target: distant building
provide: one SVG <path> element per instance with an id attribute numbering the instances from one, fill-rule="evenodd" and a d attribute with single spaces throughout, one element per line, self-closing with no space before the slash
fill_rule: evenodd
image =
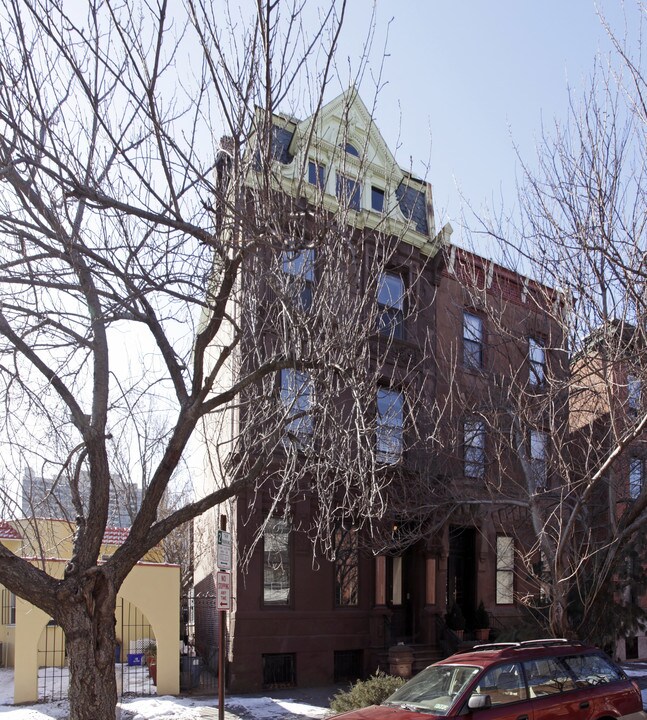
<path id="1" fill-rule="evenodd" d="M 647 411 L 647 345 L 644 329 L 618 319 L 598 328 L 587 337 L 580 352 L 574 357 L 572 365 L 572 388 L 569 414 L 574 461 L 579 480 L 583 483 L 611 458 L 603 478 L 589 498 L 587 505 L 587 526 L 589 534 L 601 548 L 611 546 L 621 532 L 644 515 L 647 499 L 647 434 L 644 430 L 635 434 L 635 428 Z M 636 623 L 636 610 L 647 611 L 647 595 L 645 591 L 645 554 L 647 550 L 644 532 L 639 532 L 635 541 L 625 546 L 616 563 L 621 572 L 606 584 L 614 589 L 615 600 L 622 609 L 624 627 L 634 626 L 617 639 L 615 651 L 618 658 L 632 660 L 647 657 L 647 629 L 644 622 Z"/>
<path id="2" fill-rule="evenodd" d="M 23 476 L 21 489 L 22 493 L 21 509 L 24 517 L 48 518 L 74 521 L 77 515 L 72 497 L 71 483 L 68 477 L 57 479 L 38 476 L 29 468 Z M 112 478 L 110 495 L 108 525 L 121 528 L 130 527 L 141 503 L 142 492 L 139 486 L 120 477 Z M 86 515 L 91 487 L 89 474 L 84 470 L 79 477 L 79 495 Z"/>

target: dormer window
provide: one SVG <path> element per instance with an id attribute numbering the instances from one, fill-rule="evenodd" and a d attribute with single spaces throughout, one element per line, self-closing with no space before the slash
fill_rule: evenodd
<path id="1" fill-rule="evenodd" d="M 346 153 L 355 157 L 359 157 L 359 152 L 356 148 L 355 146 L 350 143 L 346 143 L 344 148 Z"/>
<path id="2" fill-rule="evenodd" d="M 353 179 L 338 173 L 336 179 L 336 195 L 342 205 L 346 205 L 351 209 L 359 211 L 361 206 L 361 187 L 360 183 Z"/>
<path id="3" fill-rule="evenodd" d="M 371 190 L 371 206 L 374 211 L 382 213 L 384 210 L 385 193 L 383 189 L 372 185 Z"/>
<path id="4" fill-rule="evenodd" d="M 308 164 L 308 183 L 315 186 L 319 189 L 323 189 L 325 184 L 325 166 L 316 162 L 311 160 Z"/>

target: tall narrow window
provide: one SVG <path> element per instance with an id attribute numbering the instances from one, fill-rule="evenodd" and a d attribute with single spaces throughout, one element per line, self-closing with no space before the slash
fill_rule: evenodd
<path id="1" fill-rule="evenodd" d="M 313 185 L 320 189 L 324 189 L 325 185 L 325 166 L 311 160 L 308 164 L 308 180 L 309 184 Z"/>
<path id="2" fill-rule="evenodd" d="M 371 190 L 371 205 L 372 209 L 380 213 L 384 211 L 385 191 L 381 188 L 372 185 Z"/>
<path id="3" fill-rule="evenodd" d="M 633 457 L 630 459 L 629 470 L 629 492 L 630 498 L 635 499 L 639 496 L 642 490 L 644 478 L 644 462 L 642 458 L 637 457 Z"/>
<path id="4" fill-rule="evenodd" d="M 390 558 L 391 571 L 390 576 L 389 595 L 390 601 L 393 606 L 399 606 L 403 604 L 403 560 L 402 556 L 395 556 Z"/>
<path id="5" fill-rule="evenodd" d="M 281 259 L 282 270 L 288 283 L 288 292 L 292 295 L 299 306 L 306 311 L 311 308 L 313 295 L 315 259 L 314 249 L 307 248 L 300 250 L 287 250 L 282 252 Z"/>
<path id="6" fill-rule="evenodd" d="M 2 615 L 0 624 L 5 625 L 16 625 L 16 595 L 4 587 L 2 590 Z"/>
<path id="7" fill-rule="evenodd" d="M 286 423 L 285 429 L 284 442 L 302 448 L 306 447 L 311 441 L 313 433 L 313 422 L 311 413 L 314 395 L 314 391 L 312 379 L 309 373 L 292 369 L 282 369 L 281 374 L 281 401 L 289 418 L 293 418 Z"/>
<path id="8" fill-rule="evenodd" d="M 385 388 L 379 388 L 377 392 L 377 416 L 376 451 L 378 463 L 393 464 L 399 462 L 403 451 L 403 397 L 401 392 Z"/>
<path id="9" fill-rule="evenodd" d="M 497 536 L 496 541 L 496 600 L 497 604 L 512 604 L 514 599 L 513 595 L 514 587 L 514 542 L 513 538 L 506 536 Z"/>
<path id="10" fill-rule="evenodd" d="M 640 379 L 633 375 L 627 375 L 627 399 L 628 409 L 635 414 L 640 408 L 641 404 L 641 397 L 642 391 Z"/>
<path id="11" fill-rule="evenodd" d="M 390 272 L 382 272 L 378 280 L 377 294 L 378 312 L 378 331 L 382 334 L 391 336 L 398 339 L 404 339 L 404 297 L 405 291 L 404 280 L 399 274 Z"/>
<path id="12" fill-rule="evenodd" d="M 353 179 L 338 173 L 336 177 L 336 194 L 341 204 L 347 205 L 351 209 L 359 211 L 361 206 L 361 186 L 359 182 Z"/>
<path id="13" fill-rule="evenodd" d="M 483 321 L 481 317 L 472 313 L 466 311 L 463 315 L 463 363 L 466 368 L 473 369 L 480 369 L 483 365 Z"/>
<path id="14" fill-rule="evenodd" d="M 356 606 L 358 602 L 358 546 L 355 528 L 347 528 L 339 527 L 335 533 L 335 600 L 337 606 Z"/>
<path id="15" fill-rule="evenodd" d="M 532 337 L 528 339 L 529 351 L 529 381 L 532 386 L 536 387 L 540 387 L 544 386 L 546 375 L 545 346 L 541 341 Z"/>
<path id="16" fill-rule="evenodd" d="M 464 473 L 465 477 L 476 478 L 482 479 L 485 474 L 485 425 L 482 419 L 474 418 L 469 418 L 464 421 L 463 430 L 464 454 Z"/>
<path id="17" fill-rule="evenodd" d="M 263 555 L 264 559 L 263 576 L 263 600 L 265 605 L 286 605 L 290 604 L 291 578 L 291 562 L 289 536 L 290 530 L 287 521 L 281 518 L 269 518 L 263 536 Z"/>
<path id="18" fill-rule="evenodd" d="M 534 485 L 536 489 L 545 489 L 547 485 L 547 433 L 537 430 L 532 430 L 530 434 L 530 457 L 532 477 Z"/>

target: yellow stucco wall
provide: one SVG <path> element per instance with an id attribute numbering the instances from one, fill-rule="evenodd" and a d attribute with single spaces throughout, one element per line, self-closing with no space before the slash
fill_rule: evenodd
<path id="1" fill-rule="evenodd" d="M 157 644 L 157 694 L 179 694 L 180 573 L 180 566 L 148 561 L 135 566 L 126 579 L 118 595 L 118 606 L 122 600 L 136 607 L 150 625 Z M 0 639 L 8 646 L 2 651 L 7 663 L 14 666 L 14 703 L 32 702 L 38 699 L 38 680 L 39 648 L 43 651 L 46 637 L 51 648 L 56 637 L 56 648 L 60 643 L 61 629 L 46 626 L 50 619 L 46 613 L 20 598 L 16 598 L 16 610 L 15 625 L 0 624 Z M 43 552 L 71 551 L 71 539 L 67 523 L 54 522 L 51 529 L 39 528 L 39 544 Z M 0 541 L 17 554 L 30 556 L 35 548 L 33 536 L 20 541 L 0 539 Z M 54 577 L 62 577 L 66 559 L 33 560 Z M 123 647 L 121 656 L 124 660 L 128 649 Z"/>

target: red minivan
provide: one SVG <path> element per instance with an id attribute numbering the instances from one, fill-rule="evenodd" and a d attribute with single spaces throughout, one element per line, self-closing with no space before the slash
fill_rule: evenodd
<path id="1" fill-rule="evenodd" d="M 421 714 L 429 718 L 470 718 L 487 720 L 647 720 L 638 686 L 627 678 L 623 671 L 598 649 L 560 639 L 546 639 L 523 642 L 480 645 L 427 667 L 399 689 L 379 706 L 373 706 L 335 716 L 347 720 L 420 720 Z"/>

